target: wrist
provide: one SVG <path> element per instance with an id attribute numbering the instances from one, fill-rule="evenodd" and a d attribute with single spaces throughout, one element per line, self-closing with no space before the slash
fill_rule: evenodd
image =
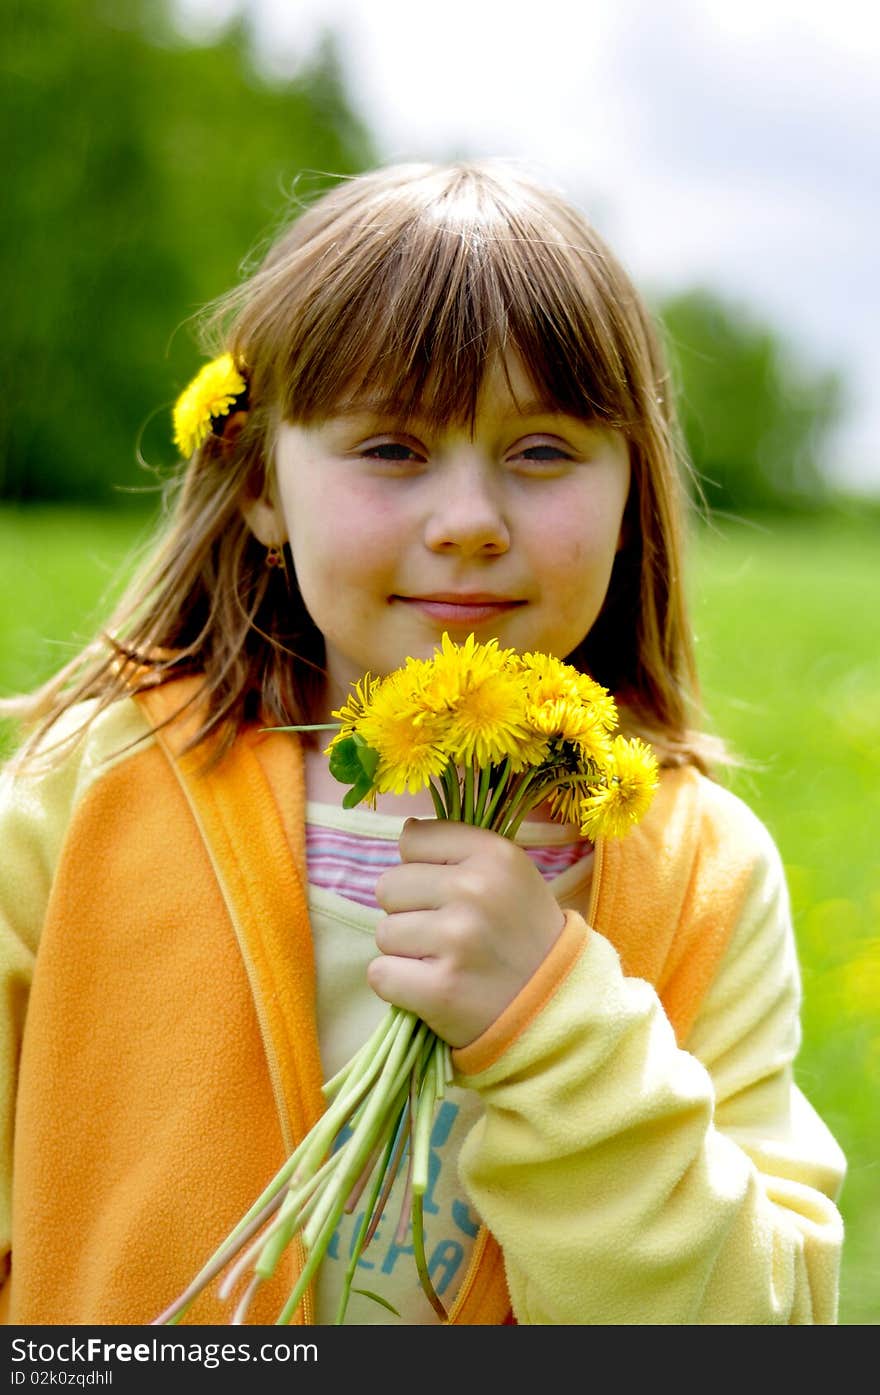
<path id="1" fill-rule="evenodd" d="M 491 1066 L 531 1023 L 565 980 L 582 953 L 590 932 L 582 917 L 574 910 L 565 910 L 559 933 L 546 955 L 520 991 L 485 1030 L 470 1042 L 453 1050 L 452 1059 L 456 1072 L 461 1075 L 475 1075 Z"/>

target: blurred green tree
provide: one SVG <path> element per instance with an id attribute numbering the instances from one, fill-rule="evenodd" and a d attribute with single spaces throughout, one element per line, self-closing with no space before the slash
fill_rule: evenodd
<path id="1" fill-rule="evenodd" d="M 7 405 L 0 428 L 0 498 L 108 498 L 119 488 L 143 488 L 147 482 L 137 452 L 161 469 L 172 461 L 169 407 L 200 362 L 187 317 L 239 279 L 242 259 L 274 231 L 280 206 L 295 195 L 305 196 L 375 161 L 370 135 L 347 98 L 333 42 L 327 37 L 293 76 L 280 79 L 257 73 L 247 21 L 239 21 L 208 44 L 187 42 L 175 31 L 169 5 L 151 0 L 11 0 L 0 58 L 5 144 L 5 215 L 0 226 L 5 285 L 0 367 Z"/>
<path id="2" fill-rule="evenodd" d="M 665 331 L 684 437 L 706 501 L 711 509 L 728 511 L 785 510 L 821 507 L 832 493 L 823 465 L 824 448 L 844 406 L 844 385 L 837 372 L 815 369 L 799 359 L 779 333 L 745 309 L 704 288 L 696 288 L 662 300 L 656 309 Z"/>

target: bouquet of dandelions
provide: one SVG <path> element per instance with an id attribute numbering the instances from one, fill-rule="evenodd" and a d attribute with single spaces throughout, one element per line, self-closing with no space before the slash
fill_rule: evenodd
<path id="1" fill-rule="evenodd" d="M 337 731 L 327 749 L 331 774 L 349 787 L 343 807 L 375 802 L 376 794 L 430 791 L 437 818 L 463 821 L 513 838 L 529 811 L 549 798 L 553 817 L 576 824 L 589 839 L 623 836 L 646 812 L 657 784 L 657 761 L 646 743 L 617 734 L 616 704 L 607 690 L 570 665 L 542 653 L 519 653 L 470 638 L 459 647 L 445 635 L 431 660 L 411 659 L 383 679 L 361 678 L 329 728 Z M 406 1159 L 407 1170 L 402 1228 L 410 1220 L 418 1278 L 442 1321 L 447 1316 L 428 1274 L 424 1246 L 422 1204 L 428 1181 L 429 1138 L 434 1112 L 452 1078 L 450 1049 L 414 1013 L 391 1006 L 370 1039 L 324 1087 L 327 1109 L 191 1284 L 154 1323 L 177 1323 L 201 1291 L 226 1269 L 219 1293 L 225 1300 L 247 1278 L 231 1320 L 243 1324 L 258 1284 L 271 1277 L 286 1247 L 299 1235 L 307 1259 L 276 1323 L 289 1324 L 321 1262 L 340 1218 L 366 1195 L 366 1206 L 347 1270 L 336 1322 L 343 1323 L 357 1263 L 374 1235 L 394 1181 Z M 387 1306 L 381 1296 L 357 1289 Z"/>

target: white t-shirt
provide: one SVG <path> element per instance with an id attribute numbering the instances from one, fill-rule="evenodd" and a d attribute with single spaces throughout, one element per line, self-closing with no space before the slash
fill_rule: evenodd
<path id="1" fill-rule="evenodd" d="M 377 952 L 373 936 L 381 912 L 326 887 L 309 885 L 309 904 L 316 958 L 318 1029 L 324 1079 L 330 1078 L 355 1054 L 390 1008 L 366 984 L 366 968 Z M 423 1205 L 425 1255 L 434 1287 L 449 1312 L 466 1272 L 480 1221 L 469 1205 L 458 1177 L 457 1158 L 463 1138 L 480 1117 L 481 1102 L 475 1092 L 450 1086 L 437 1106 L 432 1129 L 429 1182 Z M 405 1158 L 374 1238 L 357 1263 L 345 1320 L 348 1325 L 399 1323 L 413 1326 L 439 1321 L 420 1285 L 413 1257 L 408 1211 L 400 1234 L 406 1167 Z M 343 1216 L 317 1275 L 317 1323 L 333 1325 L 366 1197 L 366 1188 L 352 1214 Z M 359 808 L 351 810 L 309 801 L 306 821 L 312 830 L 326 829 L 398 843 L 404 819 Z M 548 880 L 556 896 L 567 905 L 586 906 L 592 869 L 592 856 L 588 853 Z M 576 828 L 554 823 L 526 822 L 516 840 L 525 847 L 558 847 L 580 840 Z M 399 1311 L 399 1318 L 378 1303 L 354 1291 L 359 1288 L 375 1291 Z"/>

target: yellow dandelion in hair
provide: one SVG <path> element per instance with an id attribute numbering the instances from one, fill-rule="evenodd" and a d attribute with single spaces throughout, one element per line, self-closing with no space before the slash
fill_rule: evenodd
<path id="1" fill-rule="evenodd" d="M 653 751 L 638 738 L 628 739 L 618 735 L 612 743 L 612 764 L 604 784 L 591 786 L 588 794 L 581 802 L 580 823 L 582 834 L 593 841 L 600 836 L 610 838 L 623 836 L 643 817 L 651 803 L 658 783 L 658 766 Z"/>
<path id="2" fill-rule="evenodd" d="M 246 382 L 237 368 L 231 354 L 226 353 L 204 366 L 179 397 L 173 409 L 174 443 L 186 459 L 203 443 L 210 433 L 212 419 L 226 415 L 235 401 L 246 389 Z"/>

